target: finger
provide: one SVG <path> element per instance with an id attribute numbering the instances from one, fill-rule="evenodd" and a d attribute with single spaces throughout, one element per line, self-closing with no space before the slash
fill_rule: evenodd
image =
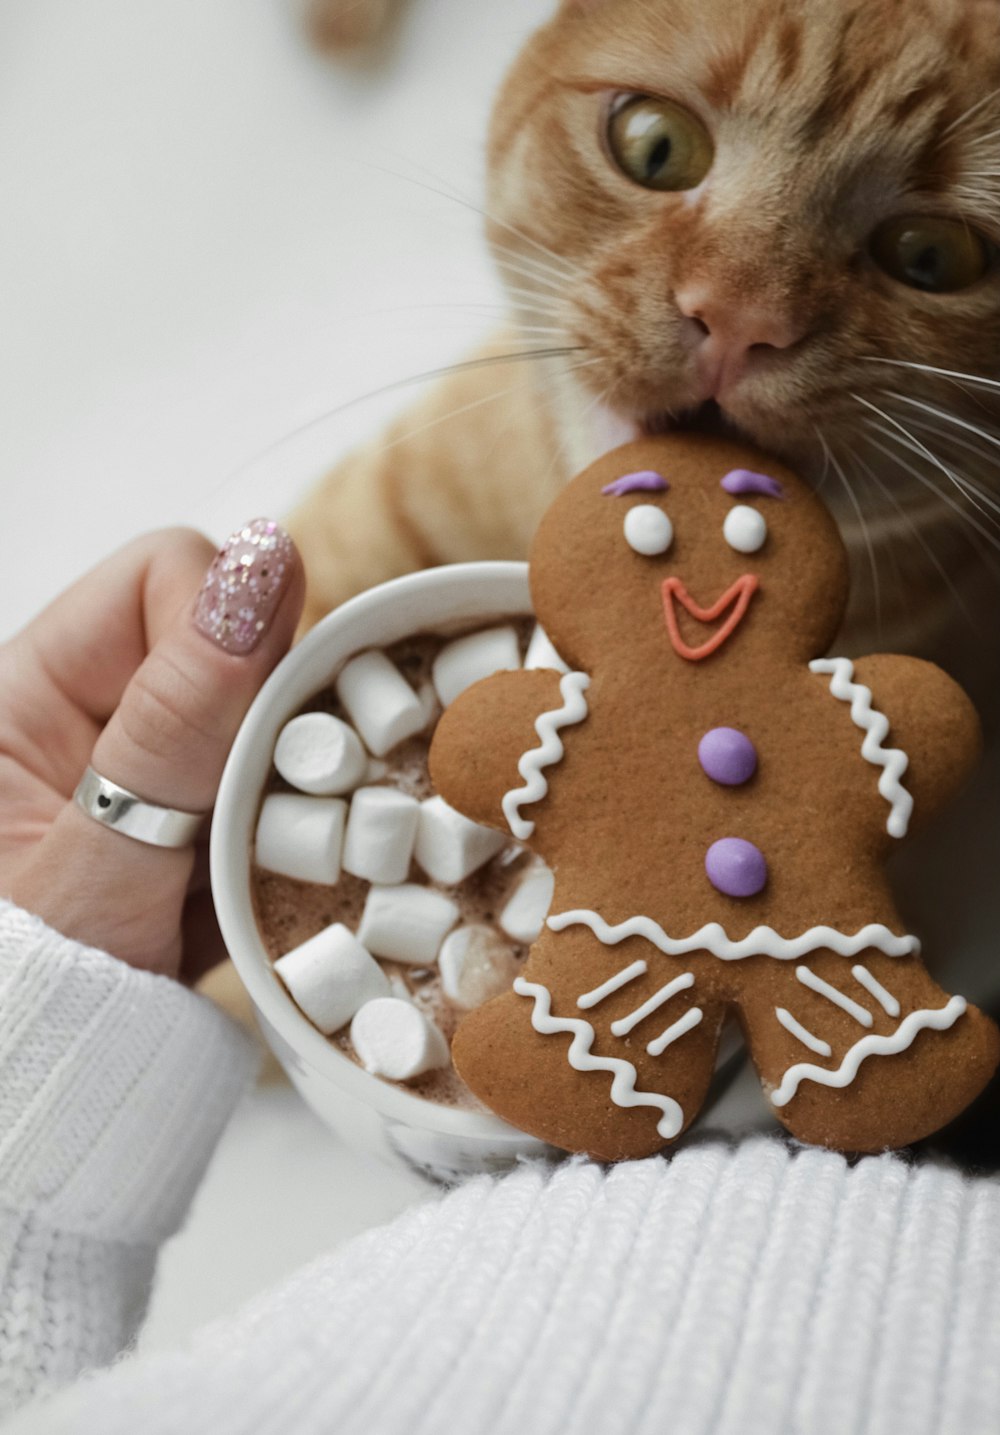
<path id="1" fill-rule="evenodd" d="M 66 590 L 11 641 L 29 675 L 41 678 L 33 723 L 63 721 L 54 696 L 73 705 L 101 728 L 114 712 L 130 679 L 157 641 L 191 602 L 214 552 L 213 545 L 202 535 L 188 529 L 168 529 L 141 536 L 109 557 Z"/>
<path id="2" fill-rule="evenodd" d="M 298 556 L 284 531 L 260 521 L 239 530 L 216 556 L 192 609 L 191 598 L 138 668 L 95 746 L 91 763 L 99 773 L 153 803 L 190 812 L 207 812 L 212 805 L 230 745 L 257 690 L 290 644 L 303 600 L 304 580 Z M 176 975 L 179 968 L 181 915 L 194 858 L 194 849 L 160 849 L 132 840 L 93 821 L 73 804 L 67 805 L 44 840 L 32 871 L 44 870 L 49 890 L 21 903 L 31 907 L 65 933 L 100 946 L 135 964 Z"/>
<path id="3" fill-rule="evenodd" d="M 215 557 L 193 609 L 181 614 L 139 667 L 94 749 L 93 764 L 97 771 L 153 803 L 194 812 L 211 809 L 228 751 L 248 706 L 268 674 L 290 644 L 303 600 L 304 582 L 300 563 L 290 539 L 275 525 L 259 520 L 237 531 Z"/>

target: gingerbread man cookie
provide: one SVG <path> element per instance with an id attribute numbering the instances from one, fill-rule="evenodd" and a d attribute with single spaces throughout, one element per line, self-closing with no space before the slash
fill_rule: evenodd
<path id="1" fill-rule="evenodd" d="M 679 435 L 632 444 L 605 457 L 568 485 L 542 520 L 532 552 L 531 581 L 536 614 L 570 670 L 501 673 L 464 692 L 440 722 L 431 751 L 432 778 L 446 801 L 470 817 L 512 833 L 544 857 L 556 875 L 552 911 L 513 990 L 466 1016 L 452 1044 L 456 1066 L 472 1090 L 500 1116 L 557 1146 L 608 1160 L 648 1155 L 679 1136 L 696 1117 L 712 1078 L 721 1028 L 728 1014 L 738 1016 L 765 1092 L 782 1124 L 801 1140 L 855 1152 L 901 1146 L 939 1129 L 976 1097 L 998 1064 L 1000 1033 L 980 1011 L 934 983 L 894 906 L 883 867 L 891 849 L 950 796 L 969 774 L 980 750 L 979 720 L 962 691 L 937 667 L 905 656 L 827 657 L 847 600 L 847 558 L 835 526 L 816 496 L 789 470 L 736 443 Z"/>

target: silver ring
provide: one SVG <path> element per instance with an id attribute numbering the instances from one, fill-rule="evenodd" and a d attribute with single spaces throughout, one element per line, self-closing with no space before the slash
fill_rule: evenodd
<path id="1" fill-rule="evenodd" d="M 104 777 L 88 766 L 74 793 L 74 802 L 90 817 L 102 825 L 145 844 L 174 849 L 186 847 L 194 841 L 206 814 L 186 812 L 153 804 Z"/>

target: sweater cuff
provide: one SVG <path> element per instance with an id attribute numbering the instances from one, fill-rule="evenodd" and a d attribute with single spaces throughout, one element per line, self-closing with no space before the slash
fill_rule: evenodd
<path id="1" fill-rule="evenodd" d="M 61 936 L 41 920 L 0 899 L 0 1206 L 28 1212 L 51 1228 L 127 1243 L 159 1244 L 179 1226 L 223 1128 L 255 1072 L 258 1057 L 251 1039 L 209 1001 L 167 978 L 137 970 L 103 953 Z"/>

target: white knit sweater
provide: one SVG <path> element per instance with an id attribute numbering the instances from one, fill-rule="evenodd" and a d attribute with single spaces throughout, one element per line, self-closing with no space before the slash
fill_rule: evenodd
<path id="1" fill-rule="evenodd" d="M 121 1359 L 112 1369 L 78 1378 L 125 1349 L 143 1314 L 158 1244 L 177 1227 L 224 1122 L 253 1069 L 252 1052 L 240 1032 L 201 998 L 59 937 L 37 920 L 0 903 L 0 1412 L 19 1407 L 2 1434 L 271 1435 L 452 1435 L 663 1435 L 828 1435 L 995 1435 L 1000 1428 L 1000 1183 L 886 1156 L 858 1162 L 770 1139 L 693 1141 L 674 1156 L 603 1169 L 585 1161 L 523 1168 L 503 1179 L 478 1178 L 326 1257 L 173 1353 Z"/>

